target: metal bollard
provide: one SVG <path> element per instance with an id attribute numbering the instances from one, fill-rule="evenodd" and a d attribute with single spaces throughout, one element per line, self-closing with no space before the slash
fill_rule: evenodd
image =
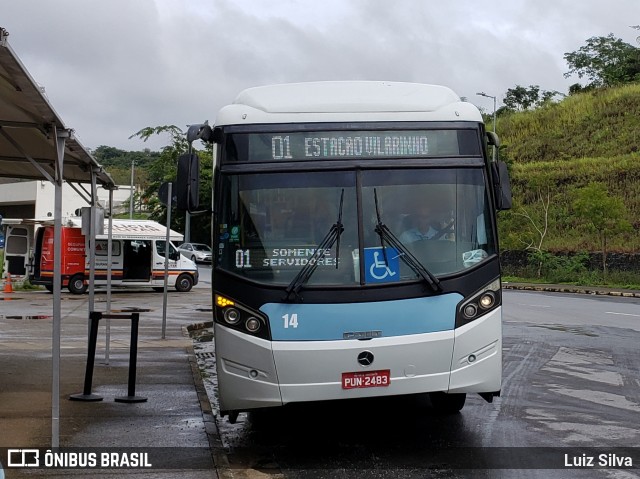
<path id="1" fill-rule="evenodd" d="M 145 402 L 148 398 L 135 395 L 136 368 L 137 362 L 137 349 L 139 318 L 139 313 L 133 313 L 129 315 L 105 314 L 101 312 L 90 312 L 90 319 L 88 353 L 83 392 L 69 396 L 69 400 L 86 401 L 100 401 L 104 398 L 91 392 L 99 323 L 102 318 L 119 319 L 132 319 L 129 368 L 128 381 L 128 395 L 114 398 L 115 401 L 129 403 Z"/>
<path id="2" fill-rule="evenodd" d="M 91 393 L 92 381 L 95 357 L 99 322 L 103 315 L 99 312 L 95 312 L 90 312 L 90 324 L 89 335 L 88 354 L 85 375 L 84 388 L 82 393 L 72 394 L 69 398 L 70 400 L 85 401 L 102 401 L 104 397 Z"/>
<path id="3" fill-rule="evenodd" d="M 148 401 L 146 397 L 136 396 L 135 391 L 137 357 L 138 328 L 139 324 L 139 313 L 132 313 L 131 315 L 132 325 L 131 330 L 130 353 L 128 387 L 128 395 L 114 398 L 115 402 L 135 403 Z"/>

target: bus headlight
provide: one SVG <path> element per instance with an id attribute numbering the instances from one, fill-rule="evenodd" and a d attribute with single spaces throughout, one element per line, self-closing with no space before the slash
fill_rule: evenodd
<path id="1" fill-rule="evenodd" d="M 479 305 L 482 309 L 486 310 L 492 307 L 495 303 L 495 294 L 491 291 L 485 291 L 480 297 L 479 301 Z"/>
<path id="2" fill-rule="evenodd" d="M 237 309 L 233 308 L 226 308 L 223 314 L 225 321 L 229 324 L 233 325 L 238 323 L 240 319 L 240 313 Z"/>
<path id="3" fill-rule="evenodd" d="M 245 325 L 246 329 L 251 332 L 255 332 L 258 331 L 261 325 L 260 321 L 254 317 L 250 317 L 250 318 L 246 320 Z"/>
<path id="4" fill-rule="evenodd" d="M 472 303 L 467 305 L 466 305 L 463 311 L 464 316 L 469 319 L 473 319 L 477 314 L 478 309 L 476 305 Z"/>
<path id="5" fill-rule="evenodd" d="M 488 312 L 493 310 L 501 304 L 501 285 L 499 277 L 483 288 L 461 302 L 457 309 L 455 328 L 459 327 L 481 317 Z"/>
<path id="6" fill-rule="evenodd" d="M 269 329 L 267 319 L 263 314 L 247 306 L 240 304 L 236 301 L 216 293 L 215 298 L 214 318 L 216 322 L 232 329 L 266 339 L 270 339 Z"/>

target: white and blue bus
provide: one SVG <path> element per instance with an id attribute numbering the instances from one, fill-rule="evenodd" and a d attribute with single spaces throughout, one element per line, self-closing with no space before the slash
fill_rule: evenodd
<path id="1" fill-rule="evenodd" d="M 479 110 L 446 87 L 421 84 L 358 81 L 285 84 L 247 89 L 219 112 L 214 127 L 198 126 L 196 137 L 214 142 L 213 218 L 213 273 L 214 329 L 220 411 L 234 421 L 239 412 L 300 402 L 428 393 L 435 409 L 455 413 L 463 407 L 467 393 L 477 393 L 490 402 L 501 390 L 501 290 L 496 211 L 510 207 L 511 196 L 505 164 L 487 154 L 490 144 L 497 148 L 497 136 L 485 130 Z"/>

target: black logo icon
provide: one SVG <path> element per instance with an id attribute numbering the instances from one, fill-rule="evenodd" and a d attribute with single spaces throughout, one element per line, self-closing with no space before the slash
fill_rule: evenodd
<path id="1" fill-rule="evenodd" d="M 374 360 L 374 355 L 369 351 L 363 351 L 358 355 L 357 360 L 362 366 L 368 366 L 372 364 Z"/>

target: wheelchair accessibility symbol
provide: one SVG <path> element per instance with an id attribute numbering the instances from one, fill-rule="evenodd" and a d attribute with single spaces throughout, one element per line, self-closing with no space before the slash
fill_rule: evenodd
<path id="1" fill-rule="evenodd" d="M 399 281 L 399 258 L 398 251 L 394 248 L 386 247 L 386 263 L 385 260 L 385 254 L 380 246 L 375 248 L 365 248 L 365 279 L 367 283 L 378 283 Z"/>

